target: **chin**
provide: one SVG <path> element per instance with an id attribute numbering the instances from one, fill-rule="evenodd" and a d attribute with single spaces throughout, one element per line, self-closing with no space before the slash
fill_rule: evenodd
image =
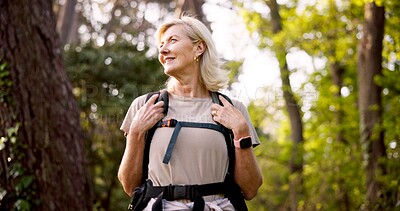
<path id="1" fill-rule="evenodd" d="M 167 76 L 171 76 L 172 73 L 173 75 L 173 70 L 169 69 L 164 69 L 164 74 L 169 75 Z"/>

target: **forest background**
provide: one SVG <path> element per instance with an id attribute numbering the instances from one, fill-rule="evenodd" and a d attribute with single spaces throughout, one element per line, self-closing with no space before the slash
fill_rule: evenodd
<path id="1" fill-rule="evenodd" d="M 248 108 L 262 144 L 254 149 L 265 179 L 257 197 L 247 203 L 250 210 L 400 210 L 400 86 L 398 82 L 400 75 L 400 2 L 396 0 L 364 1 L 329 0 L 311 1 L 281 0 L 196 1 L 182 0 L 139 1 L 117 0 L 0 0 L 0 210 L 125 210 L 129 201 L 117 179 L 117 170 L 126 142 L 119 127 L 131 102 L 135 97 L 161 88 L 166 79 L 158 62 L 154 36 L 157 26 L 165 20 L 188 11 L 204 21 L 213 32 L 218 14 L 207 14 L 206 7 L 211 5 L 233 12 L 247 26 L 247 32 L 260 51 L 267 51 L 279 68 L 280 86 L 268 84 L 257 90 L 257 97 L 250 99 Z M 243 71 L 243 58 L 225 58 L 225 68 L 231 71 L 231 83 L 226 91 L 236 98 L 240 95 L 235 85 Z M 288 59 L 295 51 L 311 57 L 311 64 L 306 70 Z M 300 72 L 305 79 L 298 87 L 293 85 Z M 268 67 L 258 66 L 257 71 L 269 72 Z"/>

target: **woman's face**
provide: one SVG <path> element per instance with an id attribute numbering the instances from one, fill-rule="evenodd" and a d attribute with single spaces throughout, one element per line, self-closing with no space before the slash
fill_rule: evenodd
<path id="1" fill-rule="evenodd" d="M 164 69 L 164 73 L 171 76 L 177 76 L 180 74 L 190 74 L 195 66 L 194 58 L 196 55 L 196 46 L 190 39 L 187 34 L 182 25 L 174 25 L 167 29 L 161 38 L 159 49 L 159 62 L 163 65 Z"/>

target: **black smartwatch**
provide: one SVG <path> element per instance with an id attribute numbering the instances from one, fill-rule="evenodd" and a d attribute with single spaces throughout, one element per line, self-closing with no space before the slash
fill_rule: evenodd
<path id="1" fill-rule="evenodd" d="M 245 136 L 247 137 L 243 137 L 238 140 L 234 140 L 234 145 L 235 147 L 240 149 L 244 149 L 248 148 L 252 146 L 252 143 L 251 136 Z"/>

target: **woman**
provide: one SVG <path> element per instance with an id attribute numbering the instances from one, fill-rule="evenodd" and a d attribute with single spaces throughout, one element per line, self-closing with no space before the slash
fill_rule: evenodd
<path id="1" fill-rule="evenodd" d="M 129 109 L 121 128 L 125 132 L 127 140 L 124 154 L 119 168 L 118 177 L 126 193 L 131 196 L 135 188 L 141 185 L 142 176 L 148 173 L 142 171 L 146 132 L 161 120 L 174 119 L 180 121 L 219 124 L 232 130 L 235 142 L 233 179 L 239 187 L 245 199 L 250 200 L 255 196 L 262 182 L 262 177 L 252 147 L 258 145 L 259 141 L 246 109 L 242 103 L 233 100 L 233 106 L 221 94 L 219 98 L 221 105 L 212 102 L 211 93 L 219 90 L 225 86 L 228 80 L 226 72 L 222 71 L 219 67 L 216 50 L 209 31 L 204 24 L 192 17 L 183 17 L 165 23 L 158 29 L 157 36 L 159 47 L 159 60 L 164 68 L 164 73 L 168 75 L 167 88 L 169 96 L 169 109 L 167 115 L 163 114 L 164 101 L 156 102 L 158 95 L 153 95 L 146 103 L 146 95 L 136 98 Z M 183 185 L 198 185 L 223 182 L 228 170 L 229 160 L 224 137 L 220 132 L 201 128 L 182 128 L 179 133 L 169 162 L 163 162 L 163 157 L 175 128 L 167 128 L 163 127 L 156 130 L 152 139 L 149 158 L 148 177 L 154 186 Z M 204 210 L 236 210 L 231 202 L 221 194 L 215 194 L 202 197 L 205 201 Z M 163 210 L 184 210 L 192 209 L 195 204 L 192 199 L 167 200 L 163 198 L 162 203 Z M 144 210 L 150 210 L 157 199 L 152 198 Z M 244 146 L 250 141 L 250 145 Z"/>

